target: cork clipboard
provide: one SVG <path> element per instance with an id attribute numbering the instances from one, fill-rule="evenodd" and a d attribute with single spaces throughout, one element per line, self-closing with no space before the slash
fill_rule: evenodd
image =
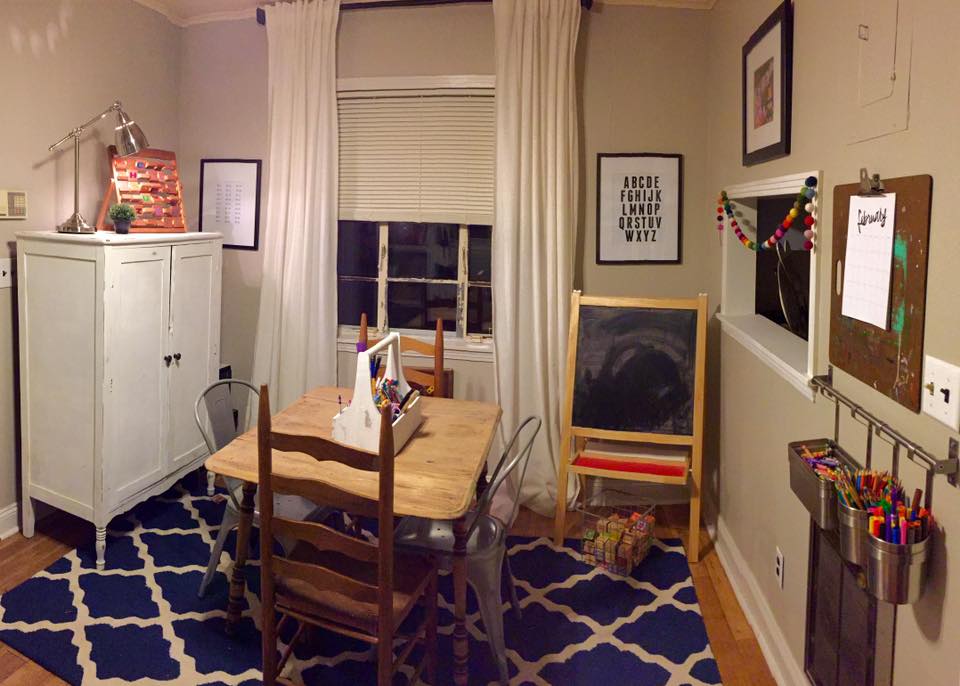
<path id="1" fill-rule="evenodd" d="M 885 193 L 896 193 L 896 215 L 891 283 L 889 319 L 886 330 L 841 314 L 842 284 L 838 284 L 838 268 L 842 279 L 842 263 L 846 254 L 848 220 L 851 197 L 862 192 L 858 183 L 835 186 L 834 193 L 831 287 L 830 362 L 914 412 L 920 412 L 930 216 L 933 179 L 928 175 L 918 175 L 882 181 Z"/>

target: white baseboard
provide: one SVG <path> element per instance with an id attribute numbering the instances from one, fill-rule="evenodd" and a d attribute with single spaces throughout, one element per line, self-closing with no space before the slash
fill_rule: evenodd
<path id="1" fill-rule="evenodd" d="M 801 665 L 795 659 L 788 646 L 787 640 L 776 621 L 770 608 L 760 589 L 755 576 L 744 559 L 722 517 L 717 518 L 717 536 L 715 540 L 715 549 L 743 611 L 755 633 L 760 647 L 775 680 L 781 686 L 809 686 L 809 682 Z"/>
<path id="2" fill-rule="evenodd" d="M 0 541 L 19 532 L 19 511 L 18 504 L 15 502 L 0 510 Z"/>

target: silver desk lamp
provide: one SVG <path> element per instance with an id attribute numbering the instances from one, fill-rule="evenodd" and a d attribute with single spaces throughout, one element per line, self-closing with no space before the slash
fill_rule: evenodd
<path id="1" fill-rule="evenodd" d="M 117 124 L 115 128 L 115 139 L 117 151 L 120 156 L 126 156 L 135 154 L 149 145 L 144 134 L 136 122 L 130 119 L 122 109 L 120 101 L 116 101 L 106 110 L 70 132 L 48 148 L 52 151 L 71 138 L 74 142 L 74 212 L 64 223 L 58 226 L 58 231 L 66 233 L 94 233 L 96 229 L 85 221 L 79 210 L 79 149 L 80 137 L 86 129 L 112 112 L 117 112 Z"/>

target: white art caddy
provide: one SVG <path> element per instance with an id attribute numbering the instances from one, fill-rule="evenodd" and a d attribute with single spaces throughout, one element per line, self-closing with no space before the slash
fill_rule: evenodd
<path id="1" fill-rule="evenodd" d="M 333 439 L 337 442 L 371 452 L 377 452 L 379 448 L 380 411 L 374 402 L 371 387 L 370 363 L 372 356 L 387 347 L 387 355 L 384 378 L 398 381 L 398 392 L 402 399 L 412 390 L 403 376 L 399 333 L 391 333 L 367 351 L 358 352 L 355 381 L 352 403 L 342 409 L 333 419 Z M 423 421 L 421 396 L 408 403 L 406 410 L 393 421 L 394 451 L 399 452 Z"/>

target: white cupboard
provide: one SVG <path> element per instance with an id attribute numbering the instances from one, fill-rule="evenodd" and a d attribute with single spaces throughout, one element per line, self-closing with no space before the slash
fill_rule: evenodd
<path id="1" fill-rule="evenodd" d="M 110 519 L 167 488 L 203 461 L 207 453 L 193 417 L 194 401 L 202 389 L 218 377 L 219 356 L 222 237 L 215 233 L 117 235 L 111 232 L 81 235 L 23 231 L 17 235 L 19 325 L 23 534 L 32 537 L 34 525 L 33 498 L 95 523 L 97 534 L 97 566 L 103 567 L 107 524 Z"/>

